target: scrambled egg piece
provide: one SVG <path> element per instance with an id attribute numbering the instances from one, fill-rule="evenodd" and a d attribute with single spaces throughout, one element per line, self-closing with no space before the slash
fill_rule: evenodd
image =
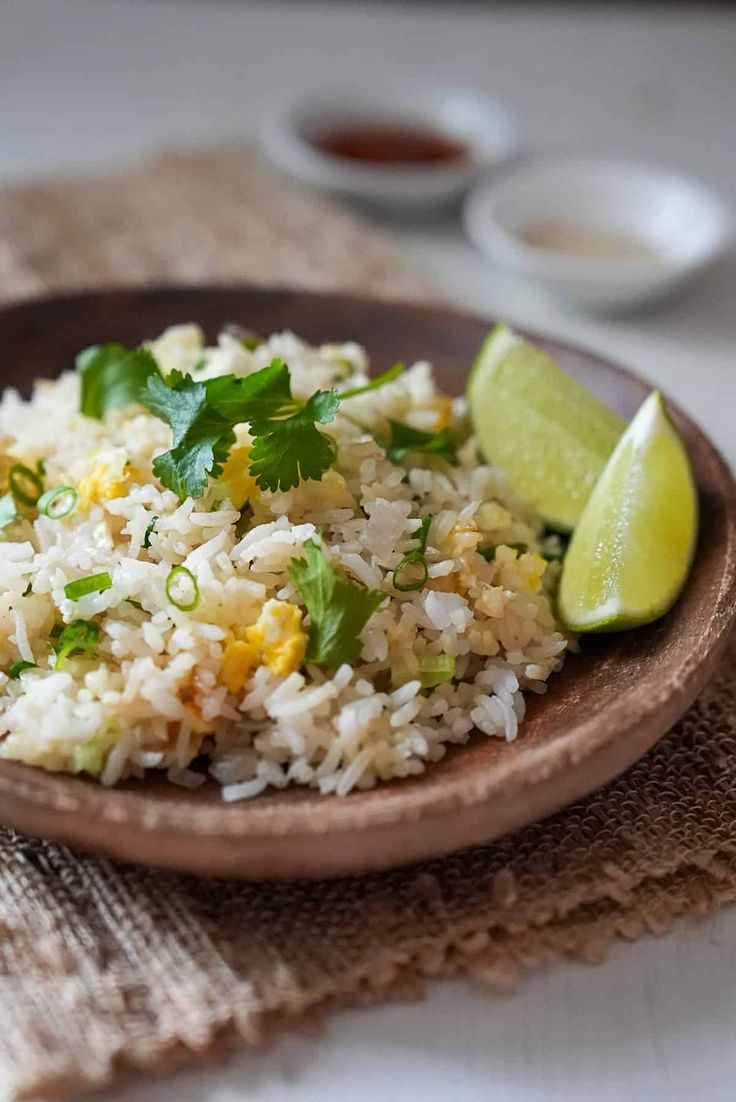
<path id="1" fill-rule="evenodd" d="M 84 510 L 94 504 L 122 496 L 127 492 L 130 473 L 127 468 L 120 474 L 111 471 L 108 464 L 100 464 L 88 475 L 81 479 L 78 486 L 79 500 L 79 507 Z"/>
<path id="2" fill-rule="evenodd" d="M 253 501 L 258 497 L 260 492 L 255 479 L 250 473 L 249 462 L 250 445 L 238 445 L 232 448 L 225 463 L 219 480 L 226 490 L 231 501 L 236 508 L 241 508 L 248 500 Z"/>
<path id="3" fill-rule="evenodd" d="M 497 580 L 503 587 L 524 592 L 538 593 L 541 588 L 543 576 L 547 567 L 547 561 L 540 555 L 534 552 L 523 552 L 517 559 L 517 552 L 511 547 L 502 545 L 497 547 L 495 556 Z"/>
<path id="4" fill-rule="evenodd" d="M 301 609 L 286 602 L 271 599 L 265 603 L 258 621 L 246 630 L 246 638 L 259 652 L 263 663 L 279 676 L 285 677 L 299 668 L 304 660 L 308 638 L 302 627 L 303 614 Z"/>
<path id="5" fill-rule="evenodd" d="M 235 639 L 228 642 L 224 649 L 220 672 L 220 678 L 230 693 L 236 694 L 242 691 L 257 665 L 265 664 L 278 676 L 285 677 L 302 666 L 306 650 L 308 638 L 302 627 L 303 612 L 297 607 L 286 602 L 272 599 L 266 602 L 256 623 L 246 629 L 246 639 Z"/>
<path id="6" fill-rule="evenodd" d="M 236 694 L 242 690 L 259 661 L 258 651 L 254 645 L 243 640 L 236 639 L 227 643 L 224 650 L 221 666 L 220 676 L 222 681 L 230 693 Z"/>

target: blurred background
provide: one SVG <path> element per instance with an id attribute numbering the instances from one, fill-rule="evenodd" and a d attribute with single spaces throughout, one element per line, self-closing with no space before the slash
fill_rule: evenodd
<path id="1" fill-rule="evenodd" d="M 655 193 L 656 218 L 667 221 L 665 246 L 685 252 L 705 232 L 705 257 L 692 262 L 699 276 L 687 290 L 642 312 L 611 316 L 592 313 L 568 295 L 552 294 L 542 278 L 520 278 L 518 257 L 502 256 L 482 208 L 473 233 L 468 212 L 462 218 L 460 187 L 451 204 L 398 215 L 390 204 L 371 202 L 367 217 L 382 224 L 439 295 L 463 306 L 570 337 L 617 356 L 667 386 L 711 426 L 724 447 L 730 441 L 723 403 L 708 405 L 701 388 L 691 385 L 693 352 L 709 365 L 709 383 L 723 394 L 731 387 L 736 267 L 723 214 L 736 214 L 736 160 L 732 143 L 736 116 L 736 8 L 724 4 L 402 3 L 218 0 L 0 0 L 0 185 L 113 169 L 160 150 L 202 148 L 227 143 L 247 144 L 259 156 L 257 136 L 271 138 L 270 155 L 308 186 L 326 187 L 331 182 L 277 147 L 289 112 L 308 109 L 317 90 L 329 87 L 333 98 L 401 97 L 403 88 L 416 85 L 408 98 L 441 119 L 445 94 L 466 90 L 483 102 L 472 126 L 498 128 L 501 112 L 507 131 L 490 158 L 474 172 L 495 184 L 507 169 L 529 158 L 580 153 L 685 175 L 702 189 L 692 210 L 668 189 Z M 700 224 L 699 201 L 716 203 L 718 224 L 709 237 Z M 615 200 L 618 179 L 608 187 Z"/>

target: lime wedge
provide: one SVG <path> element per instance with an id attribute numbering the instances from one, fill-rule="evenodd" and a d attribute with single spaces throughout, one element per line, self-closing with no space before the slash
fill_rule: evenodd
<path id="1" fill-rule="evenodd" d="M 473 429 L 487 460 L 507 472 L 515 489 L 535 508 L 549 525 L 562 532 L 573 529 L 593 488 L 624 429 L 624 421 L 607 408 L 584 387 L 563 372 L 547 354 L 501 324 L 492 330 L 479 353 L 469 379 L 466 394 Z"/>
<path id="2" fill-rule="evenodd" d="M 619 442 L 589 500 L 573 536 L 566 555 L 560 587 L 558 606 L 562 621 L 575 631 L 615 631 L 640 626 L 659 618 L 671 608 L 680 593 L 691 564 L 697 533 L 697 494 L 687 453 L 680 437 L 666 414 L 660 394 L 655 390 L 642 405 Z"/>

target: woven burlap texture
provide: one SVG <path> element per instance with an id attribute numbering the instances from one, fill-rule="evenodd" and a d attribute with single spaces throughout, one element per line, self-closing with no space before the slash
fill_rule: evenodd
<path id="1" fill-rule="evenodd" d="M 732 648 L 715 679 L 675 730 L 625 776 L 593 796 L 507 840 L 408 870 L 325 883 L 243 884 L 171 876 L 73 854 L 61 847 L 0 831 L 0 1091 L 9 1099 L 57 1097 L 112 1081 L 124 1072 L 152 1070 L 205 1060 L 213 1053 L 262 1044 L 284 1027 L 304 1023 L 339 1005 L 417 994 L 427 976 L 468 972 L 496 986 L 512 986 L 521 970 L 568 955 L 595 961 L 611 938 L 664 932 L 678 915 L 700 913 L 736 896 L 736 648 Z M 244 151 L 172 156 L 108 180 L 22 188 L 0 194 L 0 294 L 8 298 L 62 289 L 136 282 L 244 280 L 354 289 L 387 296 L 420 297 L 425 293 L 382 235 L 326 202 L 275 183 Z"/>

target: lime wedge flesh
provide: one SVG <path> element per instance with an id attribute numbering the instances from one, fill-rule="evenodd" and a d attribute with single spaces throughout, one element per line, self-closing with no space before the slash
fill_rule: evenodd
<path id="1" fill-rule="evenodd" d="M 513 486 L 552 528 L 565 532 L 574 528 L 593 489 L 626 424 L 584 387 L 561 370 L 548 354 L 519 337 L 506 326 L 498 325 L 491 331 L 479 354 L 469 378 L 466 395 L 473 428 L 487 461 L 507 471 Z"/>
<path id="2" fill-rule="evenodd" d="M 575 631 L 617 631 L 639 626 L 659 618 L 672 607 L 688 575 L 697 536 L 697 495 L 688 456 L 680 436 L 668 418 L 659 392 L 653 392 L 641 407 L 620 440 L 586 506 L 567 551 L 559 590 L 558 609 L 562 621 Z"/>

